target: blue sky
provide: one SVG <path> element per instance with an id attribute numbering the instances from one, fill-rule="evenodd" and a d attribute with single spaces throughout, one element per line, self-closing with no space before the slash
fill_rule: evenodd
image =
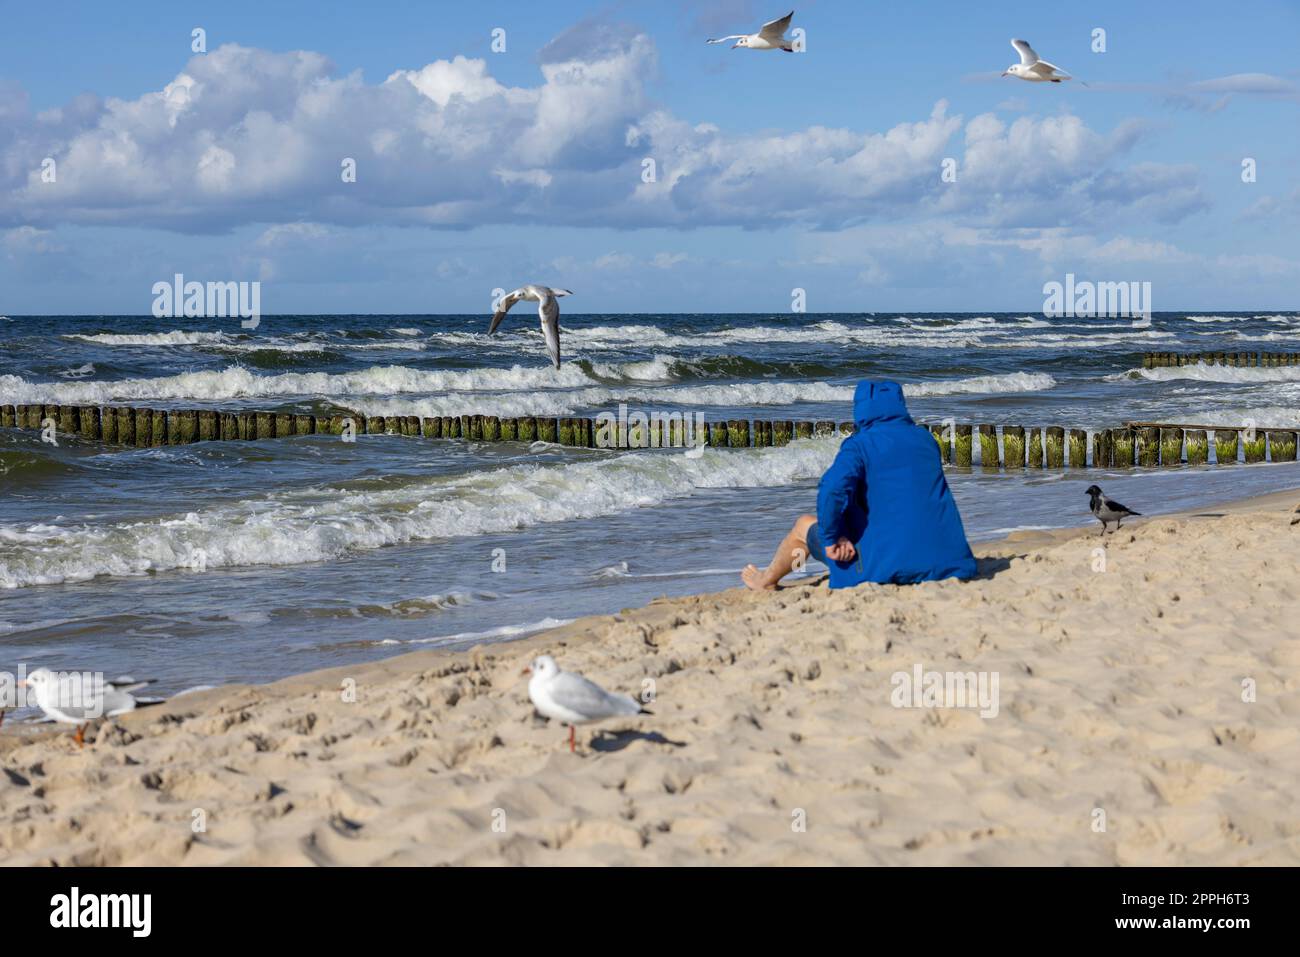
<path id="1" fill-rule="evenodd" d="M 261 280 L 264 312 L 484 312 L 493 289 L 534 281 L 575 289 L 570 312 L 788 312 L 793 288 L 805 288 L 809 311 L 1040 311 L 1043 282 L 1064 277 L 1152 282 L 1155 309 L 1295 309 L 1300 280 L 1300 21 L 1296 3 L 1005 4 L 805 2 L 793 20 L 808 33 L 806 54 L 762 53 L 703 43 L 706 37 L 750 31 L 789 8 L 738 0 L 697 3 L 165 3 L 33 5 L 4 1 L 0 54 L 0 313 L 148 313 L 152 284 L 182 271 L 190 280 Z M 1033 84 L 997 75 L 1015 59 L 1012 35 L 1090 84 Z M 207 53 L 191 53 L 192 28 L 206 30 Z M 342 158 L 357 160 L 357 182 L 341 182 Z M 1256 182 L 1241 182 L 1245 157 L 1257 162 Z M 505 29 L 506 52 L 491 51 L 493 29 Z M 1106 30 L 1106 53 L 1091 50 L 1096 27 Z M 956 160 L 956 183 L 939 176 L 946 158 Z M 643 160 L 655 160 L 656 182 L 642 182 Z M 41 180 L 44 158 L 55 160 L 55 182 Z"/>

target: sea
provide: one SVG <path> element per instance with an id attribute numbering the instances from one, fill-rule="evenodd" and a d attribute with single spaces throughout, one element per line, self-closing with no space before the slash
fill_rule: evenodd
<path id="1" fill-rule="evenodd" d="M 198 685 L 254 682 L 421 649 L 509 641 L 585 615 L 620 611 L 659 597 L 735 588 L 745 563 L 764 564 L 797 515 L 814 510 L 817 481 L 837 453 L 838 435 L 761 449 L 607 450 L 369 435 L 348 443 L 333 435 L 125 450 L 63 436 L 52 446 L 34 432 L 0 429 L 0 671 L 39 667 L 156 678 L 163 694 Z M 1097 429 L 1133 420 L 1300 428 L 1300 366 L 1141 368 L 1144 351 L 1300 351 L 1300 313 L 1157 313 L 1148 320 L 1055 318 L 1021 314 L 564 314 L 561 369 L 551 368 L 535 316 L 526 310 L 489 339 L 483 315 L 276 315 L 247 330 L 238 321 L 115 316 L 0 316 L 0 404 L 59 403 L 326 413 L 341 407 L 372 415 L 596 415 L 619 410 L 703 414 L 705 418 L 850 420 L 854 384 L 867 377 L 899 380 L 917 420 Z M 1155 515 L 1300 485 L 1295 463 L 1116 471 L 950 469 L 948 477 L 973 542 L 1024 530 L 1093 524 L 1084 490 L 1093 481 L 1132 509 Z"/>

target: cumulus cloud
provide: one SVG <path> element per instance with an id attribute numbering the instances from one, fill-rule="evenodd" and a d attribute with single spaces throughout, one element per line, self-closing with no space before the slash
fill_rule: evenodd
<path id="1" fill-rule="evenodd" d="M 21 90 L 0 87 L 0 225 L 126 224 L 215 233 L 248 224 L 419 225 L 460 229 L 496 223 L 689 228 L 714 225 L 762 228 L 792 224 L 832 230 L 882 220 L 966 217 L 974 222 L 1033 227 L 1137 211 L 1170 222 L 1205 207 L 1196 178 L 1181 167 L 1122 164 L 1143 129 L 1130 122 L 1100 133 L 1075 116 L 1019 117 L 1009 124 L 989 113 L 965 121 L 940 100 L 926 117 L 877 131 L 816 126 L 794 131 L 729 132 L 657 107 L 646 88 L 657 68 L 651 39 L 626 25 L 592 19 L 564 32 L 541 51 L 537 85 L 516 88 L 492 76 L 487 61 L 460 56 L 393 72 L 381 83 L 367 85 L 357 73 L 339 77 L 325 56 L 307 51 L 280 53 L 229 45 L 195 57 L 163 89 L 129 100 L 80 97 L 61 108 L 32 116 Z M 956 157 L 960 171 L 956 184 L 940 180 L 940 163 Z M 57 181 L 44 182 L 39 163 L 47 155 L 57 161 Z M 656 176 L 646 183 L 642 175 L 646 158 L 655 160 Z M 340 175 L 349 160 L 356 165 L 355 183 Z"/>

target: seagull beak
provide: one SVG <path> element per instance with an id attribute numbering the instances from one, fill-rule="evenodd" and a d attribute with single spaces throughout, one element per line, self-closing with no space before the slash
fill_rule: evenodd
<path id="1" fill-rule="evenodd" d="M 1009 75 L 1009 71 L 1003 71 L 1001 75 L 1003 77 Z"/>
<path id="2" fill-rule="evenodd" d="M 531 675 L 532 671 L 531 666 L 525 668 L 521 671 L 521 675 Z"/>

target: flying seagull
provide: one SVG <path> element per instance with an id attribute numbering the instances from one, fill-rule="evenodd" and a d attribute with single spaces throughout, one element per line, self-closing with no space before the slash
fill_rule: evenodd
<path id="1" fill-rule="evenodd" d="M 542 330 L 550 357 L 556 370 L 560 368 L 560 338 L 558 297 L 574 295 L 571 291 L 564 289 L 555 289 L 535 284 L 528 284 L 510 293 L 501 299 L 490 325 L 488 335 L 493 335 L 504 317 L 513 305 L 521 300 L 535 301 L 539 303 L 538 313 Z"/>
<path id="2" fill-rule="evenodd" d="M 609 692 L 579 674 L 560 670 L 554 659 L 546 654 L 536 658 L 524 672 L 531 675 L 528 687 L 529 697 L 539 713 L 546 717 L 568 724 L 570 728 L 569 743 L 571 752 L 575 751 L 575 725 L 593 722 L 611 717 L 653 713 L 642 708 L 641 704 L 630 696 Z"/>
<path id="3" fill-rule="evenodd" d="M 757 33 L 745 35 L 734 35 L 706 40 L 710 44 L 722 43 L 731 40 L 737 40 L 732 49 L 743 47 L 758 50 L 768 50 L 781 49 L 787 52 L 794 52 L 792 44 L 784 35 L 791 22 L 794 10 L 784 17 L 765 23 Z"/>
<path id="4" fill-rule="evenodd" d="M 38 708 L 44 713 L 46 720 L 78 726 L 74 739 L 79 745 L 84 745 L 84 731 L 90 722 L 102 717 L 113 717 L 135 710 L 139 704 L 161 703 L 153 700 L 140 702 L 130 693 L 152 683 L 152 679 L 147 681 L 136 681 L 128 677 L 122 677 L 110 682 L 87 680 L 83 673 L 55 674 L 44 668 L 37 668 L 29 674 L 23 683 L 31 692 L 31 697 Z"/>
<path id="5" fill-rule="evenodd" d="M 1094 484 L 1087 489 L 1087 493 L 1090 497 L 1090 512 L 1102 522 L 1102 536 L 1106 533 L 1107 524 L 1113 520 L 1116 525 L 1116 532 L 1120 527 L 1123 516 L 1140 516 L 1141 513 L 1136 512 L 1119 503 L 1107 498 L 1098 486 Z"/>
<path id="6" fill-rule="evenodd" d="M 1010 43 L 1019 54 L 1021 63 L 1009 66 L 1002 74 L 1003 77 L 1010 75 L 1027 81 L 1056 83 L 1074 78 L 1054 65 L 1041 59 L 1026 40 L 1012 39 Z"/>

